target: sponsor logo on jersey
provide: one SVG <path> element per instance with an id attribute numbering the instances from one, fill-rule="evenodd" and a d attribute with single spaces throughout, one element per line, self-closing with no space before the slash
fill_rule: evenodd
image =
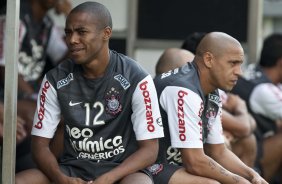
<path id="1" fill-rule="evenodd" d="M 216 118 L 219 112 L 219 104 L 221 103 L 220 101 L 220 97 L 219 97 L 215 95 L 209 95 L 209 100 L 208 100 L 204 110 L 204 116 L 202 124 L 203 132 L 203 142 L 205 143 L 207 139 L 207 137 L 213 126 L 216 121 Z M 211 96 L 215 98 L 211 100 Z"/>
<path id="2" fill-rule="evenodd" d="M 177 68 L 173 70 L 173 74 L 175 74 L 179 72 L 179 68 Z"/>
<path id="3" fill-rule="evenodd" d="M 167 72 L 161 74 L 161 79 L 168 77 L 172 74 L 172 71 L 171 70 Z"/>
<path id="4" fill-rule="evenodd" d="M 154 132 L 155 128 L 153 122 L 154 122 L 152 110 L 150 94 L 148 90 L 147 91 L 147 87 L 148 81 L 145 81 L 139 85 L 139 87 L 142 91 L 142 94 L 144 99 L 144 103 L 146 110 L 147 129 L 150 132 Z"/>
<path id="5" fill-rule="evenodd" d="M 72 148 L 78 153 L 78 157 L 81 158 L 95 160 L 99 161 L 100 160 L 106 160 L 111 158 L 124 152 L 125 150 L 124 146 L 123 145 L 123 140 L 122 136 L 117 135 L 112 138 L 108 138 L 106 139 L 103 137 L 98 138 L 94 140 L 93 141 L 94 134 L 93 130 L 89 128 L 84 128 L 74 127 L 70 128 L 67 124 L 66 127 L 66 131 L 70 141 Z"/>
<path id="6" fill-rule="evenodd" d="M 42 122 L 44 118 L 45 109 L 46 95 L 47 91 L 50 87 L 50 83 L 47 81 L 46 81 L 43 86 L 40 96 L 40 105 L 37 115 L 38 113 L 38 120 L 39 120 L 34 126 L 35 128 L 40 129 L 41 129 L 43 125 Z"/>
<path id="7" fill-rule="evenodd" d="M 184 99 L 183 99 L 185 95 L 188 95 L 188 93 L 182 90 L 181 90 L 179 91 L 178 92 L 178 98 L 177 102 L 178 108 L 177 107 L 178 111 L 178 122 L 179 134 L 179 138 L 181 141 L 185 141 L 186 139 L 186 137 L 185 132 L 186 132 L 184 116 L 185 116 L 184 109 Z"/>
<path id="8" fill-rule="evenodd" d="M 148 167 L 147 168 L 149 172 L 153 175 L 157 175 L 159 172 L 163 170 L 163 164 L 154 164 Z"/>
<path id="9" fill-rule="evenodd" d="M 122 111 L 122 105 L 120 103 L 120 99 L 119 92 L 115 90 L 116 89 L 112 87 L 110 91 L 106 93 L 106 111 L 108 114 L 115 115 Z"/>
<path id="10" fill-rule="evenodd" d="M 119 74 L 115 76 L 114 75 L 114 79 L 118 81 L 125 90 L 129 88 L 130 86 L 130 84 L 127 79 L 120 74 Z"/>
<path id="11" fill-rule="evenodd" d="M 73 102 L 72 100 L 69 102 L 69 106 L 72 106 L 70 107 L 75 106 L 81 104 L 83 102 Z"/>
<path id="12" fill-rule="evenodd" d="M 67 77 L 57 82 L 57 89 L 61 89 L 60 88 L 69 84 L 69 82 L 73 80 L 73 73 L 70 73 Z"/>
<path id="13" fill-rule="evenodd" d="M 161 74 L 161 79 L 163 79 L 170 76 L 174 74 L 177 74 L 179 72 L 179 68 L 177 68 L 172 70 L 171 70 L 167 72 Z"/>
<path id="14" fill-rule="evenodd" d="M 211 101 L 218 105 L 219 105 L 221 101 L 219 96 L 213 94 L 209 94 L 209 101 Z"/>
<path id="15" fill-rule="evenodd" d="M 215 118 L 217 115 L 217 110 L 213 107 L 208 107 L 207 111 L 206 112 L 206 118 L 210 119 L 211 118 Z"/>
<path id="16" fill-rule="evenodd" d="M 162 122 L 162 118 L 160 116 L 159 118 L 157 118 L 156 122 L 161 128 L 163 126 Z"/>
<path id="17" fill-rule="evenodd" d="M 208 131 L 207 133 L 211 130 L 213 125 L 216 120 L 216 119 L 218 112 L 219 107 L 214 104 L 212 104 L 207 108 L 206 115 L 207 120 L 208 118 L 207 127 L 207 131 Z"/>

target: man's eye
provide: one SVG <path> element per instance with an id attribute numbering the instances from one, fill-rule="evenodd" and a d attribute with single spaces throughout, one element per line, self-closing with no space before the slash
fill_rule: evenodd
<path id="1" fill-rule="evenodd" d="M 65 35 L 68 36 L 72 35 L 71 34 L 71 32 L 69 31 L 65 31 Z"/>
<path id="2" fill-rule="evenodd" d="M 77 32 L 81 35 L 83 35 L 87 33 L 87 31 L 86 31 L 82 30 Z"/>
<path id="3" fill-rule="evenodd" d="M 239 63 L 237 62 L 233 61 L 235 62 L 231 62 L 231 65 L 234 66 Z"/>

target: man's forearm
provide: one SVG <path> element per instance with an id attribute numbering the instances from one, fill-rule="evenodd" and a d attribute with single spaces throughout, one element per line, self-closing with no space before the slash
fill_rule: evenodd
<path id="1" fill-rule="evenodd" d="M 238 137 L 243 137 L 248 136 L 251 132 L 251 126 L 249 122 L 250 121 L 249 116 L 244 117 L 244 115 L 242 116 L 237 116 L 233 115 L 226 111 L 223 111 L 222 119 L 222 123 L 223 129 L 230 132 L 233 136 Z"/>
<path id="2" fill-rule="evenodd" d="M 207 156 L 203 159 L 202 158 L 199 164 L 199 162 L 194 164 L 189 163 L 185 164 L 185 169 L 191 174 L 204 177 L 213 179 L 221 183 L 226 184 L 244 184 L 248 183 L 246 179 L 240 176 L 229 171 L 223 167 L 221 165 L 211 158 Z"/>
<path id="3" fill-rule="evenodd" d="M 251 182 L 251 180 L 255 174 L 256 174 L 254 170 L 245 165 L 234 153 L 227 149 L 226 149 L 223 154 L 213 159 L 217 160 L 215 161 L 217 162 L 225 168 L 232 172 L 233 173 L 237 174 L 245 178 L 249 181 Z"/>
<path id="4" fill-rule="evenodd" d="M 33 158 L 37 165 L 40 170 L 52 181 L 56 183 L 60 183 L 62 179 L 63 179 L 65 175 L 62 173 L 60 169 L 56 158 L 52 152 L 50 150 L 48 146 L 41 147 L 41 145 L 36 143 L 35 144 L 33 140 L 32 147 L 32 152 Z"/>

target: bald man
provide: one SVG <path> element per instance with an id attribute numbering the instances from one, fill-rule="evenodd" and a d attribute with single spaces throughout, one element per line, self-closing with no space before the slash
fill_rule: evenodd
<path id="1" fill-rule="evenodd" d="M 177 68 L 182 66 L 186 63 L 192 61 L 194 58 L 194 54 L 189 51 L 183 49 L 175 48 L 167 48 L 160 57 L 156 65 L 156 75 L 169 71 L 169 70 Z"/>
<path id="2" fill-rule="evenodd" d="M 226 183 L 230 184 L 235 183 L 267 183 L 260 175 L 246 165 L 234 154 L 225 146 L 224 141 L 221 122 L 222 106 L 218 91 L 218 89 L 229 91 L 233 88 L 242 72 L 241 68 L 244 58 L 244 52 L 240 43 L 232 37 L 222 32 L 213 32 L 208 34 L 202 39 L 197 48 L 194 60 L 175 70 L 160 75 L 155 78 L 155 83 L 159 97 L 159 102 L 162 115 L 165 137 L 161 139 L 158 159 L 157 163 L 148 169 L 153 173 L 155 184 L 174 184 L 217 183 Z"/>
<path id="3" fill-rule="evenodd" d="M 225 142 L 229 148 L 234 153 L 246 164 L 250 167 L 254 167 L 254 165 L 256 154 L 256 141 L 253 132 L 256 126 L 254 121 L 252 117 L 248 113 L 247 108 L 244 102 L 238 96 L 232 95 L 229 92 L 228 94 L 220 90 L 220 96 L 224 98 L 222 116 L 222 124 L 225 138 Z M 156 76 L 166 72 L 171 73 L 167 71 L 169 71 L 182 66 L 189 62 L 193 61 L 195 55 L 191 52 L 187 50 L 178 48 L 167 48 L 160 57 L 156 65 Z M 190 45 L 186 41 L 185 45 Z"/>

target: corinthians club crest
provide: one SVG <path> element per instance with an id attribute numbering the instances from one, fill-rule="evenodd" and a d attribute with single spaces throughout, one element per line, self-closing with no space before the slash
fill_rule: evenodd
<path id="1" fill-rule="evenodd" d="M 122 107 L 120 103 L 120 99 L 119 92 L 114 89 L 116 88 L 112 87 L 110 91 L 106 93 L 106 111 L 108 114 L 115 115 L 119 113 L 122 109 Z"/>

